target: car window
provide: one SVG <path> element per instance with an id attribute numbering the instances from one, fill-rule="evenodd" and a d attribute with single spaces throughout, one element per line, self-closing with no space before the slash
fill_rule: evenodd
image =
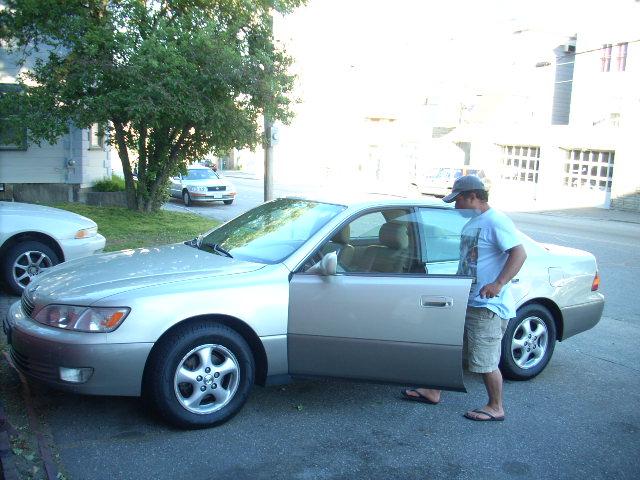
<path id="1" fill-rule="evenodd" d="M 281 262 L 295 251 L 329 221 L 346 208 L 345 206 L 295 199 L 277 199 L 255 208 L 209 232 L 202 239 L 202 245 L 219 245 L 237 259 L 271 264 Z"/>
<path id="2" fill-rule="evenodd" d="M 428 208 L 420 208 L 418 215 L 422 237 L 422 250 L 428 274 L 449 274 L 453 275 L 457 273 L 460 256 L 460 242 L 462 229 L 473 215 L 470 211 L 450 209 Z"/>
<path id="3" fill-rule="evenodd" d="M 215 179 L 219 179 L 219 176 L 215 172 L 208 168 L 202 168 L 200 169 L 189 169 L 187 175 L 182 177 L 185 180 L 198 180 Z"/>
<path id="4" fill-rule="evenodd" d="M 378 238 L 380 228 L 386 221 L 383 215 L 380 211 L 375 212 L 366 214 L 358 218 L 350 223 L 350 240 L 355 240 L 369 238 Z"/>
<path id="5" fill-rule="evenodd" d="M 410 209 L 393 210 L 393 216 L 389 215 L 392 211 L 386 210 L 386 215 L 381 211 L 369 212 L 354 219 L 334 232 L 305 265 L 305 270 L 316 264 L 326 254 L 330 252 L 336 252 L 338 257 L 338 272 L 349 274 L 425 274 L 424 265 L 421 261 L 417 239 L 417 224 L 413 213 Z"/>

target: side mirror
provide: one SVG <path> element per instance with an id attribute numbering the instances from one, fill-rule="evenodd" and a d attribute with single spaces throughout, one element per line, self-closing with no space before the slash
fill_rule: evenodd
<path id="1" fill-rule="evenodd" d="M 337 252 L 329 252 L 316 264 L 307 270 L 308 273 L 312 273 L 319 274 L 324 276 L 335 275 L 337 270 Z"/>

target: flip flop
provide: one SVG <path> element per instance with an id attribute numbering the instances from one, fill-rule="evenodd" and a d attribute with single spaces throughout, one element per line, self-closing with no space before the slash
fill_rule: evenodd
<path id="1" fill-rule="evenodd" d="M 472 412 L 487 416 L 489 418 L 481 418 L 469 415 L 469 412 L 466 412 L 463 416 L 468 419 L 475 421 L 505 421 L 505 415 L 499 416 L 495 416 L 487 412 L 480 409 L 473 409 Z"/>
<path id="2" fill-rule="evenodd" d="M 435 402 L 429 399 L 414 389 L 402 389 L 401 392 L 402 399 L 412 401 L 434 405 L 436 405 L 440 402 Z M 406 392 L 414 392 L 418 396 L 410 395 Z"/>

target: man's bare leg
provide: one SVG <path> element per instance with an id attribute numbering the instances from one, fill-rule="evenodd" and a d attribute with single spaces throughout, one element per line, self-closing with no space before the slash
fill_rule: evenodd
<path id="1" fill-rule="evenodd" d="M 482 374 L 483 380 L 488 394 L 489 400 L 486 406 L 480 409 L 489 413 L 495 417 L 500 417 L 504 416 L 504 411 L 502 401 L 502 388 L 503 384 L 502 377 L 500 370 L 498 369 L 488 373 Z M 466 416 L 482 420 L 488 418 L 487 416 L 477 412 L 469 411 Z"/>

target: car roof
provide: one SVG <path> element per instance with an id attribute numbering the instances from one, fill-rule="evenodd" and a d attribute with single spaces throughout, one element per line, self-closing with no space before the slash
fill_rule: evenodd
<path id="1" fill-rule="evenodd" d="M 438 199 L 415 196 L 406 196 L 395 194 L 372 192 L 353 192 L 349 193 L 322 194 L 324 193 L 285 196 L 280 198 L 299 199 L 346 206 L 349 207 L 372 207 L 417 206 L 443 208 L 453 208 L 453 206 Z"/>

